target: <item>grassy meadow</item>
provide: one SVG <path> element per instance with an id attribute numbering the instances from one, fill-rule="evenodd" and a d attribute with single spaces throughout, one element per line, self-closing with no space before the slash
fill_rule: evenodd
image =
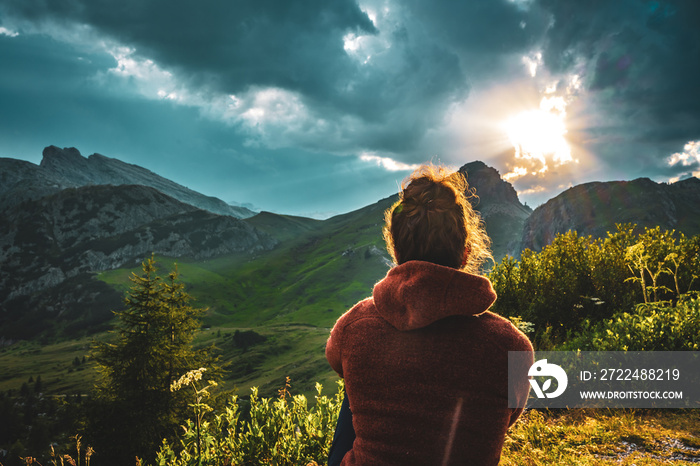
<path id="1" fill-rule="evenodd" d="M 505 466 L 588 465 L 620 465 L 637 466 L 666 464 L 687 465 L 700 463 L 700 410 L 638 410 L 572 409 L 574 410 L 526 411 L 516 425 L 511 428 L 506 439 L 501 462 Z"/>
<path id="2" fill-rule="evenodd" d="M 96 375 L 89 360 L 89 350 L 91 338 L 83 338 L 78 340 L 70 340 L 48 345 L 42 345 L 37 342 L 30 342 L 24 341 L 14 345 L 0 349 L 0 365 L 3 369 L 0 379 L 0 392 L 5 392 L 9 390 L 19 390 L 24 383 L 32 384 L 40 377 L 45 394 L 57 395 L 88 394 L 92 389 Z"/>

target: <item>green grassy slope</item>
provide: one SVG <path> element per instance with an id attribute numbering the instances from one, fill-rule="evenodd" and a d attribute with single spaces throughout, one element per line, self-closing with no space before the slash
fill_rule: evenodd
<path id="1" fill-rule="evenodd" d="M 91 338 L 82 338 L 48 345 L 41 345 L 37 342 L 24 342 L 0 349 L 0 392 L 11 389 L 17 390 L 25 383 L 33 384 L 39 376 L 42 382 L 43 392 L 49 394 L 88 394 L 92 389 L 98 373 L 93 369 L 93 364 L 89 359 L 89 349 Z"/>
<path id="2" fill-rule="evenodd" d="M 245 222 L 271 235 L 280 241 L 286 241 L 292 239 L 321 227 L 323 221 L 302 217 L 275 214 L 263 211 L 256 216 L 246 219 Z"/>

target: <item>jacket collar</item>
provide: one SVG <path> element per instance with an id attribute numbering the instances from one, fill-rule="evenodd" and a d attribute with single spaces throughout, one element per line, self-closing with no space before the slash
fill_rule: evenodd
<path id="1" fill-rule="evenodd" d="M 379 314 L 398 330 L 411 330 L 424 327 L 444 318 L 457 315 L 472 316 L 482 313 L 488 309 L 496 299 L 496 295 L 489 280 L 484 277 L 467 273 L 459 270 L 423 261 L 409 261 L 391 269 L 385 278 L 375 285 L 373 295 L 375 306 Z"/>

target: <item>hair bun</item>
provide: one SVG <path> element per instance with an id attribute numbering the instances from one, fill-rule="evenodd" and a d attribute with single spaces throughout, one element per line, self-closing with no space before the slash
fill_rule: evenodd
<path id="1" fill-rule="evenodd" d="M 403 182 L 399 201 L 386 212 L 384 234 L 388 250 L 397 264 L 410 260 L 421 260 L 475 272 L 486 259 L 491 258 L 489 247 L 490 242 L 480 218 L 473 210 L 467 198 L 467 184 L 463 174 L 450 172 L 443 167 L 424 165 Z M 468 251 L 466 264 L 464 251 Z"/>

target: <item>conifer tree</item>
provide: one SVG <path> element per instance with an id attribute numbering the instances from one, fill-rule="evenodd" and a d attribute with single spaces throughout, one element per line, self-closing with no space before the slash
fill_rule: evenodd
<path id="1" fill-rule="evenodd" d="M 179 281 L 177 267 L 164 279 L 158 276 L 154 256 L 142 262 L 142 275 L 131 274 L 131 287 L 124 298 L 125 310 L 115 313 L 118 319 L 114 332 L 116 336 L 112 342 L 97 342 L 93 348 L 93 356 L 97 363 L 101 376 L 97 389 L 98 397 L 87 434 L 92 430 L 96 453 L 102 457 L 100 463 L 109 458 L 109 462 L 115 464 L 132 464 L 135 456 L 147 458 L 155 452 L 163 438 L 172 436 L 184 417 L 186 392 L 170 392 L 170 385 L 184 373 L 195 368 L 206 367 L 212 375 L 219 371 L 210 349 L 194 350 L 191 343 L 200 324 L 200 318 L 205 311 L 191 306 L 192 297 L 185 291 L 185 285 Z"/>

